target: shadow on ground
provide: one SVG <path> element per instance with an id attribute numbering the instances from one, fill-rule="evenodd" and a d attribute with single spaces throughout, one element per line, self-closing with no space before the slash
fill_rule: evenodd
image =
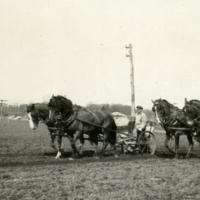
<path id="1" fill-rule="evenodd" d="M 15 156 L 13 154 L 9 156 L 9 155 L 2 157 L 1 156 L 0 165 L 1 167 L 12 166 L 20 166 L 45 165 L 58 165 L 63 164 L 78 163 L 85 164 L 83 163 L 104 162 L 118 162 L 137 161 L 147 159 L 152 159 L 156 160 L 163 159 L 163 160 L 168 159 L 174 159 L 174 155 L 173 154 L 161 151 L 156 153 L 155 155 L 137 154 L 123 154 L 116 156 L 112 153 L 108 151 L 106 152 L 105 156 L 101 158 L 93 157 L 94 151 L 90 150 L 87 150 L 83 152 L 83 157 L 74 159 L 75 160 L 71 160 L 71 151 L 67 151 L 63 152 L 63 155 L 61 159 L 55 159 L 56 153 L 54 152 L 45 152 L 42 154 L 36 154 L 26 155 L 20 155 L 20 157 L 17 153 Z M 195 154 L 191 154 L 191 158 L 195 158 L 199 159 L 200 157 L 199 156 Z M 180 159 L 184 159 L 186 154 L 184 153 L 180 153 Z"/>

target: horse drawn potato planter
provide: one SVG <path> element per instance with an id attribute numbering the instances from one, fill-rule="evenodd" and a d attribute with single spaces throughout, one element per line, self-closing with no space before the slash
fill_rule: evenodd
<path id="1" fill-rule="evenodd" d="M 145 130 L 139 133 L 138 132 L 138 136 L 136 139 L 131 133 L 127 133 L 130 131 L 122 132 L 118 132 L 117 146 L 121 147 L 121 149 L 123 153 L 130 152 L 138 152 L 142 154 L 149 154 L 153 155 L 156 151 L 156 141 L 155 137 L 153 133 L 154 127 L 152 126 L 146 126 Z"/>
<path id="2" fill-rule="evenodd" d="M 62 155 L 61 150 L 62 137 L 66 137 L 69 139 L 72 150 L 72 157 L 78 156 L 82 154 L 82 148 L 85 140 L 90 140 L 95 146 L 95 155 L 99 154 L 101 156 L 103 155 L 108 144 L 110 144 L 113 149 L 119 149 L 124 153 L 127 151 L 134 152 L 138 151 L 143 154 L 154 154 L 156 150 L 156 141 L 154 136 L 152 132 L 154 127 L 149 126 L 142 132 L 138 134 L 138 138 L 136 140 L 133 136 L 132 131 L 130 131 L 128 126 L 123 131 L 117 126 L 113 117 L 108 113 L 104 111 L 90 111 L 86 109 L 72 104 L 72 102 L 64 97 L 60 96 L 50 98 L 49 104 L 32 104 L 27 107 L 27 111 L 29 118 L 30 126 L 34 131 L 38 126 L 39 122 L 41 121 L 46 124 L 48 129 L 50 133 L 52 146 L 57 152 L 56 159 Z M 102 149 L 98 152 L 98 141 L 102 142 Z M 79 140 L 81 145 L 78 149 L 76 146 L 76 141 Z M 54 142 L 56 138 L 57 144 L 57 148 L 55 147 Z"/>

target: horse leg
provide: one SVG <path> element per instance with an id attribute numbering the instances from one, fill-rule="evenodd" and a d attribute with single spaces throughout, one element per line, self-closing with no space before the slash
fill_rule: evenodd
<path id="1" fill-rule="evenodd" d="M 72 159 L 75 158 L 76 150 L 74 141 L 73 137 L 74 136 L 68 135 L 68 139 L 69 139 L 72 150 Z"/>
<path id="2" fill-rule="evenodd" d="M 111 144 L 112 151 L 114 152 L 114 156 L 117 157 L 118 157 L 117 150 L 115 144 Z"/>
<path id="3" fill-rule="evenodd" d="M 106 131 L 104 131 L 103 136 L 103 146 L 100 152 L 100 156 L 102 157 L 104 155 L 106 147 L 107 147 L 108 143 L 108 132 Z"/>
<path id="4" fill-rule="evenodd" d="M 180 133 L 181 132 L 177 131 L 175 133 L 175 158 L 178 158 L 179 156 L 179 151 L 178 153 L 179 147 L 179 143 Z"/>
<path id="5" fill-rule="evenodd" d="M 93 156 L 96 157 L 98 157 L 98 135 L 94 132 L 92 132 L 91 134 L 90 132 L 89 139 L 92 146 L 94 143 L 95 147 Z"/>
<path id="6" fill-rule="evenodd" d="M 77 156 L 75 155 L 80 155 L 79 151 L 77 149 L 76 144 L 76 140 L 80 138 L 82 134 L 80 131 L 76 131 L 75 136 L 76 137 L 70 136 L 68 137 L 70 141 L 70 143 L 72 150 L 72 158 L 75 158 Z"/>
<path id="7" fill-rule="evenodd" d="M 54 136 L 52 132 L 50 132 L 51 140 L 51 147 L 56 151 L 57 151 L 56 147 L 54 141 L 55 143 L 55 134 Z"/>
<path id="8" fill-rule="evenodd" d="M 62 155 L 61 150 L 62 136 L 58 133 L 57 137 L 58 151 L 56 156 L 55 159 L 60 159 L 61 155 Z"/>
<path id="9" fill-rule="evenodd" d="M 82 132 L 77 130 L 74 137 L 74 145 L 76 153 L 76 154 L 79 158 L 80 155 L 82 155 L 80 151 L 83 145 L 82 145 L 80 149 L 79 147 L 79 150 L 77 148 L 75 144 L 78 139 L 81 139 L 79 140 L 83 142 L 84 141 L 83 134 Z"/>
<path id="10" fill-rule="evenodd" d="M 79 138 L 81 145 L 79 146 L 79 150 L 78 150 L 80 155 L 82 156 L 83 154 L 82 148 L 85 142 L 85 140 L 83 136 L 83 135 Z"/>
<path id="11" fill-rule="evenodd" d="M 189 158 L 190 156 L 190 154 L 193 149 L 193 145 L 194 145 L 192 137 L 192 134 L 187 134 L 187 138 L 189 143 L 189 148 L 187 154 L 185 158 Z"/>
<path id="12" fill-rule="evenodd" d="M 93 143 L 95 144 L 95 148 L 94 155 L 92 156 L 97 157 L 98 153 L 98 141 L 94 141 Z"/>
<path id="13" fill-rule="evenodd" d="M 170 135 L 166 133 L 166 136 L 164 144 L 165 146 L 169 151 L 169 152 L 174 154 L 175 152 L 171 149 L 170 149 L 169 145 Z"/>

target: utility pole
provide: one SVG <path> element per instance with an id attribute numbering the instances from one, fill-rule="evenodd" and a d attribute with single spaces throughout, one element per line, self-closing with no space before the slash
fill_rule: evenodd
<path id="1" fill-rule="evenodd" d="M 134 70 L 133 59 L 132 50 L 132 46 L 130 43 L 129 46 L 126 46 L 127 49 L 129 49 L 129 54 L 125 56 L 130 58 L 130 76 L 131 92 L 131 115 L 132 121 L 135 121 L 135 96 L 134 81 Z"/>
<path id="2" fill-rule="evenodd" d="M 8 101 L 6 100 L 2 100 L 1 98 L 0 103 L 0 114 L 2 116 L 0 116 L 2 120 L 3 114 L 3 108 L 4 102 Z"/>

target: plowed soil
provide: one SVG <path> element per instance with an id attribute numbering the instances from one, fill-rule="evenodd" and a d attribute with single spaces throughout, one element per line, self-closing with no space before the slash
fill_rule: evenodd
<path id="1" fill-rule="evenodd" d="M 165 132 L 161 130 L 155 131 L 158 146 L 156 154 L 152 156 L 148 155 L 132 154 L 121 155 L 116 159 L 108 147 L 105 158 L 97 159 L 92 157 L 94 147 L 86 141 L 83 158 L 70 161 L 71 151 L 67 137 L 63 139 L 63 158 L 59 160 L 55 160 L 56 152 L 50 147 L 50 137 L 45 125 L 40 124 L 39 128 L 35 131 L 30 130 L 29 125 L 27 121 L 9 121 L 1 118 L 0 125 L 0 199 L 4 200 L 9 199 L 56 199 L 60 200 L 73 199 L 132 199 L 136 200 L 143 199 L 200 199 L 199 185 L 200 181 L 200 164 L 199 156 L 200 150 L 198 142 L 195 145 L 192 157 L 188 159 L 184 159 L 188 147 L 188 143 L 185 136 L 181 136 L 180 143 L 181 159 L 174 159 L 172 155 L 166 150 L 163 144 Z M 174 141 L 170 141 L 172 146 Z"/>

